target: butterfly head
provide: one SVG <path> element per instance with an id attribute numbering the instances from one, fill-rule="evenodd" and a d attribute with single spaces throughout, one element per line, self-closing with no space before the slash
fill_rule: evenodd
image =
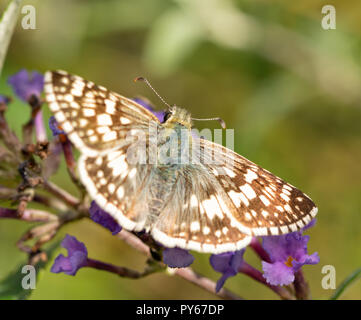
<path id="1" fill-rule="evenodd" d="M 184 109 L 174 105 L 169 108 L 165 113 L 164 120 L 164 126 L 167 127 L 172 127 L 177 124 L 179 124 L 187 128 L 187 129 L 191 129 L 192 125 L 191 115 L 188 111 Z"/>

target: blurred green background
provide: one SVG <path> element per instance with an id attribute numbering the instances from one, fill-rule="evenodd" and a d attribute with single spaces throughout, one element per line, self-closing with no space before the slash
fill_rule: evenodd
<path id="1" fill-rule="evenodd" d="M 308 231 L 310 235 L 309 252 L 317 251 L 322 259 L 318 265 L 303 268 L 315 299 L 326 299 L 332 292 L 321 287 L 323 265 L 335 265 L 338 284 L 352 271 L 361 265 L 361 59 L 361 1 L 331 1 L 309 0 L 302 1 L 270 0 L 89 0 L 35 1 L 24 1 L 36 8 L 36 30 L 23 30 L 19 20 L 0 82 L 1 94 L 12 94 L 5 78 L 23 68 L 44 72 L 48 69 L 62 69 L 77 74 L 129 97 L 140 95 L 147 96 L 163 110 L 163 106 L 143 84 L 134 84 L 133 79 L 141 75 L 147 77 L 169 103 L 185 107 L 196 117 L 220 116 L 227 122 L 227 128 L 235 128 L 235 150 L 309 194 L 320 209 L 316 226 Z M 210 299 L 214 296 L 176 277 L 158 274 L 139 280 L 128 280 L 103 272 L 83 268 L 75 277 L 44 272 L 31 299 Z M 67 232 L 87 244 L 90 257 L 142 270 L 145 258 L 114 237 L 106 230 L 90 221 L 80 221 L 65 227 L 58 236 L 60 240 Z M 15 242 L 29 226 L 22 222 L 2 220 L 0 224 L 0 279 L 16 268 L 26 257 L 15 248 Z M 228 280 L 226 287 L 247 298 L 262 299 L 278 298 L 270 290 L 241 275 Z M 16 100 L 10 107 L 7 116 L 12 127 L 17 133 L 28 117 L 29 108 Z M 321 26 L 321 8 L 328 3 L 336 7 L 337 30 L 324 30 Z M 209 266 L 208 255 L 196 254 L 194 269 L 216 280 L 220 276 Z M 361 299 L 361 282 L 350 288 L 342 298 L 348 299 Z M 63 166 L 53 180 L 68 190 L 70 185 Z M 246 260 L 260 269 L 260 262 L 251 251 L 247 249 Z M 206 127 L 218 128 L 217 122 L 197 123 L 198 128 Z M 8 1 L 1 0 L 0 7 L 1 13 Z"/>

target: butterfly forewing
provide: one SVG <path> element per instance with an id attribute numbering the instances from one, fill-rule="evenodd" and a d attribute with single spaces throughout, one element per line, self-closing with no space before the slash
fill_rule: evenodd
<path id="1" fill-rule="evenodd" d="M 83 153 L 94 156 L 97 152 L 115 148 L 120 145 L 125 138 L 128 132 L 133 129 L 140 129 L 146 131 L 152 121 L 156 125 L 160 122 L 152 113 L 133 101 L 84 79 L 75 75 L 71 75 L 63 71 L 55 71 L 45 73 L 45 83 L 44 88 L 47 102 L 59 125 L 67 134 L 71 140 Z"/>
<path id="2" fill-rule="evenodd" d="M 148 209 L 147 204 L 144 200 L 144 193 L 149 182 L 151 170 L 151 166 L 144 164 L 135 165 L 128 162 L 126 156 L 129 145 L 124 145 L 123 147 L 105 154 L 101 154 L 96 157 L 81 156 L 79 163 L 79 171 L 83 182 L 92 198 L 105 210 L 110 214 L 126 229 L 140 231 L 144 226 L 146 222 Z"/>

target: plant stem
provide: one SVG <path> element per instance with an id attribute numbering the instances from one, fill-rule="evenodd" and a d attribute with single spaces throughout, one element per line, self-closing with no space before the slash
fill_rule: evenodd
<path id="1" fill-rule="evenodd" d="M 301 269 L 299 269 L 295 274 L 295 278 L 294 285 L 296 294 L 296 298 L 299 300 L 307 300 L 311 297 L 309 297 L 310 293 L 309 286 L 307 282 L 304 277 L 303 273 Z"/>
<path id="2" fill-rule="evenodd" d="M 174 274 L 185 279 L 194 284 L 220 297 L 221 298 L 228 300 L 245 300 L 228 290 L 224 288 L 222 288 L 217 294 L 215 290 L 216 286 L 216 283 L 208 278 L 205 277 L 197 273 L 190 268 L 178 268 L 180 269 L 175 269 Z"/>
<path id="3" fill-rule="evenodd" d="M 117 266 L 103 262 L 96 260 L 88 258 L 87 261 L 86 267 L 89 267 L 109 272 L 114 273 L 122 277 L 137 279 L 144 277 L 154 272 L 156 271 L 154 270 L 149 269 L 142 272 L 138 272 L 138 271 L 123 267 Z"/>
<path id="4" fill-rule="evenodd" d="M 53 183 L 49 181 L 45 180 L 43 184 L 45 190 L 46 190 L 54 195 L 60 199 L 61 199 L 66 203 L 72 207 L 77 207 L 79 204 L 79 200 L 70 194 Z"/>
<path id="5" fill-rule="evenodd" d="M 14 32 L 18 16 L 20 12 L 20 6 L 23 0 L 13 0 L 8 6 L 1 19 L 0 24 L 0 77 L 2 71 L 11 38 Z"/>
<path id="6" fill-rule="evenodd" d="M 230 291 L 226 289 L 222 289 L 217 293 L 215 292 L 216 284 L 215 282 L 195 272 L 190 268 L 181 268 L 177 269 L 172 269 L 176 275 L 210 292 L 223 299 L 241 300 L 243 299 Z M 150 248 L 145 244 L 135 235 L 123 229 L 120 233 L 117 234 L 118 237 L 125 242 L 148 257 L 151 257 Z"/>
<path id="7" fill-rule="evenodd" d="M 266 262 L 270 262 L 271 260 L 268 254 L 264 249 L 260 243 L 258 239 L 259 238 L 253 237 L 251 242 L 250 245 L 250 246 L 255 252 L 259 257 L 262 260 Z"/>

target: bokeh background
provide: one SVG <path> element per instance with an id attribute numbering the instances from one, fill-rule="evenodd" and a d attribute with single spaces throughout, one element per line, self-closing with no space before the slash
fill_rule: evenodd
<path id="1" fill-rule="evenodd" d="M 19 20 L 0 82 L 0 94 L 12 94 L 6 82 L 7 77 L 22 68 L 44 72 L 48 69 L 62 69 L 77 74 L 129 97 L 140 95 L 149 97 L 161 109 L 165 108 L 144 85 L 131 81 L 137 76 L 146 76 L 169 103 L 185 107 L 196 117 L 220 116 L 227 122 L 227 128 L 235 128 L 235 150 L 239 153 L 281 177 L 310 195 L 320 209 L 316 226 L 310 230 L 309 253 L 317 251 L 321 258 L 320 264 L 303 268 L 315 299 L 327 299 L 333 292 L 321 288 L 322 265 L 335 265 L 338 284 L 361 264 L 361 49 L 361 1 L 279 0 L 84 0 L 41 1 L 31 0 L 24 3 L 34 5 L 36 9 L 36 30 L 23 30 Z M 139 280 L 126 280 L 104 272 L 83 269 L 74 277 L 44 272 L 31 299 L 210 299 L 214 296 L 176 277 L 158 274 Z M 58 236 L 60 240 L 67 232 L 87 244 L 90 257 L 142 270 L 145 258 L 114 237 L 106 230 L 90 221 L 80 221 L 65 227 Z M 15 249 L 15 242 L 29 226 L 22 222 L 2 220 L 0 224 L 0 279 L 16 268 L 26 257 Z M 278 298 L 270 290 L 241 275 L 228 280 L 226 287 L 247 298 L 262 299 Z M 12 127 L 17 133 L 29 115 L 29 108 L 16 100 L 10 106 L 7 116 Z M 321 26 L 321 9 L 326 3 L 336 7 L 337 30 L 324 30 Z M 196 254 L 194 269 L 216 280 L 220 276 L 209 266 L 208 255 Z M 352 286 L 342 298 L 349 299 L 361 299 L 361 282 Z M 69 190 L 64 164 L 53 180 Z M 247 249 L 246 260 L 260 269 L 260 261 Z M 219 128 L 217 122 L 197 123 L 197 127 Z M 0 7 L 1 13 L 8 1 L 1 0 Z"/>

